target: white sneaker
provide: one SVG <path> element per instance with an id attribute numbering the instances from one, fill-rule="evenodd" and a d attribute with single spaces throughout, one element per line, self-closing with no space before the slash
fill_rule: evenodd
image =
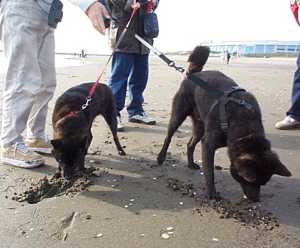
<path id="1" fill-rule="evenodd" d="M 155 125 L 156 123 L 156 122 L 153 118 L 149 117 L 144 111 L 144 113 L 136 115 L 133 116 L 129 118 L 129 122 L 138 123 L 140 123 L 150 125 Z"/>
<path id="2" fill-rule="evenodd" d="M 5 148 L 1 148 L 1 161 L 2 163 L 18 167 L 25 168 L 34 168 L 40 166 L 44 164 L 44 159 L 39 155 L 34 152 L 30 151 L 26 145 L 22 142 L 18 142 L 13 145 L 9 147 Z"/>
<path id="3" fill-rule="evenodd" d="M 37 139 L 28 139 L 25 141 L 27 146 L 29 150 L 36 152 L 47 154 L 51 154 L 53 148 L 51 144 L 43 139 L 39 138 L 35 138 Z"/>
<path id="4" fill-rule="evenodd" d="M 284 120 L 278 122 L 275 124 L 275 128 L 282 130 L 297 129 L 299 129 L 300 127 L 300 121 L 296 120 L 293 118 L 289 116 L 287 116 L 287 117 L 283 119 Z"/>
<path id="5" fill-rule="evenodd" d="M 117 116 L 117 131 L 119 132 L 124 131 L 124 126 L 122 122 L 121 116 Z"/>

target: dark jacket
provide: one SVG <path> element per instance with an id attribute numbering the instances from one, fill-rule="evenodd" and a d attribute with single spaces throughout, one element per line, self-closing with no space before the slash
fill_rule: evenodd
<path id="1" fill-rule="evenodd" d="M 133 18 L 131 23 L 122 41 L 116 50 L 122 52 L 126 53 L 149 54 L 149 49 L 144 46 L 134 37 L 135 33 L 139 35 L 145 39 L 145 40 L 151 44 L 153 44 L 153 39 L 145 38 L 143 30 L 144 17 L 146 12 L 146 4 L 142 4 L 142 2 L 147 2 L 144 0 L 136 0 L 141 3 L 141 8 L 138 10 Z M 132 0 L 105 0 L 111 15 L 113 24 L 114 24 L 118 27 L 117 36 L 117 41 L 129 20 L 132 12 L 131 3 L 132 5 Z M 155 8 L 157 7 L 159 0 L 156 0 L 156 4 Z"/>

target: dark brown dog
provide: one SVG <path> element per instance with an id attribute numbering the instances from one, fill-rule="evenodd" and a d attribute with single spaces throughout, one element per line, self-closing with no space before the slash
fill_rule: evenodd
<path id="1" fill-rule="evenodd" d="M 103 84 L 98 84 L 95 92 L 89 105 L 86 109 L 81 110 L 82 105 L 86 103 L 86 98 L 93 83 L 85 83 L 71 88 L 64 93 L 57 99 L 52 117 L 52 121 L 54 132 L 54 139 L 50 142 L 53 146 L 53 154 L 59 165 L 59 172 L 63 171 L 63 175 L 66 179 L 72 177 L 77 170 L 80 171 L 84 170 L 84 160 L 92 140 L 92 136 L 91 129 L 93 121 L 97 115 L 102 115 L 103 116 L 113 135 L 114 141 L 120 155 L 126 155 L 120 144 L 117 134 L 117 113 L 114 98 L 110 88 Z"/>
<path id="2" fill-rule="evenodd" d="M 266 184 L 273 174 L 290 177 L 291 173 L 280 161 L 277 155 L 271 150 L 270 143 L 266 138 L 261 118 L 261 113 L 260 108 L 254 96 L 248 92 L 239 90 L 232 92 L 229 99 L 236 99 L 231 101 L 226 102 L 225 107 L 226 120 L 228 127 L 225 132 L 221 127 L 222 122 L 220 112 L 221 97 L 198 86 L 192 80 L 184 79 L 181 85 L 173 100 L 171 117 L 169 122 L 168 131 L 164 144 L 157 158 L 158 164 L 162 164 L 165 160 L 168 147 L 171 141 L 173 134 L 186 118 L 187 116 L 191 117 L 193 124 L 193 135 L 187 145 L 187 150 L 188 166 L 193 169 L 199 169 L 199 166 L 194 163 L 193 154 L 197 143 L 201 140 L 202 148 L 202 159 L 207 188 L 207 193 L 209 198 L 215 198 L 217 197 L 214 181 L 214 155 L 217 148 L 227 146 L 231 164 L 229 168 L 234 179 L 239 182 L 246 196 L 253 201 L 259 201 L 260 191 L 260 186 Z M 217 71 L 201 71 L 209 55 L 209 48 L 200 46 L 195 48 L 189 59 L 189 72 L 202 80 L 209 86 L 219 92 L 227 92 L 237 85 L 234 81 L 222 73 Z"/>

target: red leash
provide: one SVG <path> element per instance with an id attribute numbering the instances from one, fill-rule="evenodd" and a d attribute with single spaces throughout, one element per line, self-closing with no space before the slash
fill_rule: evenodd
<path id="1" fill-rule="evenodd" d="M 296 0 L 293 2 L 295 3 L 290 2 L 290 7 L 296 21 L 299 26 L 300 26 L 298 11 L 299 11 L 299 6 Z"/>
<path id="2" fill-rule="evenodd" d="M 96 88 L 108 65 L 115 51 L 123 39 L 133 18 L 136 12 L 137 12 L 137 8 L 133 8 L 130 18 L 124 29 L 121 34 L 110 56 L 103 69 L 97 78 L 97 79 L 93 84 L 89 91 L 89 93 L 87 97 L 86 98 L 86 102 L 82 105 L 81 110 L 77 111 L 72 111 L 65 116 L 68 117 L 77 117 L 79 112 L 87 108 L 92 100 L 92 97 L 96 90 Z"/>
<path id="3" fill-rule="evenodd" d="M 115 51 L 123 39 L 133 18 L 136 12 L 137 12 L 137 8 L 133 8 L 130 18 L 122 32 L 111 54 L 103 69 L 99 75 L 97 79 L 93 84 L 86 99 L 86 103 L 82 105 L 82 110 L 83 110 L 88 107 L 88 106 L 92 99 L 92 97 L 95 92 L 97 85 L 100 81 L 100 80 L 104 73 Z"/>

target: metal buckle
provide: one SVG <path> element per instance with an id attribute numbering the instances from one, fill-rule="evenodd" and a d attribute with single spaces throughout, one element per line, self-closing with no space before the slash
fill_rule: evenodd
<path id="1" fill-rule="evenodd" d="M 90 103 L 92 99 L 91 96 L 88 96 L 86 99 L 86 103 L 82 105 L 82 110 L 86 109 L 89 105 L 89 103 Z"/>
<path id="2" fill-rule="evenodd" d="M 173 68 L 181 73 L 184 73 L 185 71 L 186 70 L 182 67 L 178 66 L 177 67 L 174 61 L 170 61 L 170 64 L 169 62 L 168 66 Z"/>

